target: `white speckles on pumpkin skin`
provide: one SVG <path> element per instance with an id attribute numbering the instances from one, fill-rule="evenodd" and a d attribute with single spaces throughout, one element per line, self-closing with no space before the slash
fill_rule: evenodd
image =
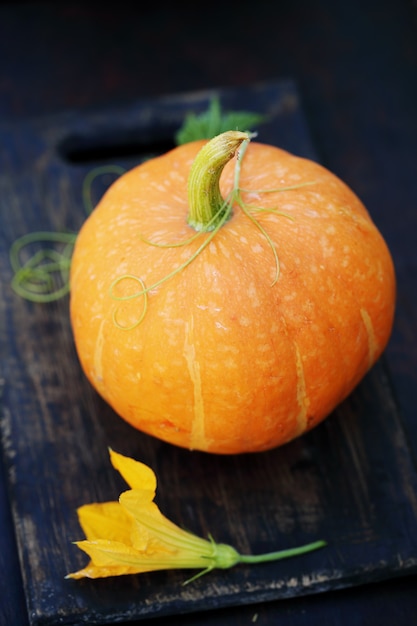
<path id="1" fill-rule="evenodd" d="M 271 346 L 268 344 L 258 344 L 257 347 L 257 351 L 261 353 L 266 353 L 271 351 Z"/>
<path id="2" fill-rule="evenodd" d="M 161 315 L 166 317 L 166 313 L 167 309 L 176 303 L 177 299 L 177 295 L 176 290 L 172 289 L 166 289 L 165 292 L 165 308 L 161 309 L 158 309 L 157 314 Z M 168 313 L 169 315 L 169 310 Z"/>
<path id="3" fill-rule="evenodd" d="M 295 291 L 288 293 L 283 296 L 283 301 L 289 302 L 293 301 L 297 299 L 298 293 Z"/>
<path id="4" fill-rule="evenodd" d="M 259 244 L 255 244 L 251 246 L 251 252 L 255 254 L 258 254 L 263 252 L 263 247 Z"/>
<path id="5" fill-rule="evenodd" d="M 174 193 L 171 197 L 173 204 L 177 202 L 180 206 L 182 202 L 185 206 L 184 197 Z"/>
<path id="6" fill-rule="evenodd" d="M 167 193 L 167 188 L 171 187 L 170 186 L 170 182 L 169 180 L 165 180 L 161 185 L 161 183 L 157 183 L 153 181 L 151 183 L 151 187 L 157 190 L 162 193 Z"/>
<path id="7" fill-rule="evenodd" d="M 223 297 L 224 289 L 221 278 L 221 274 L 217 266 L 207 262 L 204 262 L 202 267 L 203 273 L 203 278 L 209 291 L 212 295 L 217 294 L 222 298 Z M 213 308 L 213 304 L 209 302 L 209 306 L 210 310 L 221 310 L 216 308 L 216 304 Z"/>
<path id="8" fill-rule="evenodd" d="M 111 248 L 107 250 L 104 256 L 105 259 L 110 259 L 118 255 L 119 255 L 119 251 L 115 248 Z"/>
<path id="9" fill-rule="evenodd" d="M 152 243 L 166 243 L 167 235 L 167 231 L 166 229 L 163 229 L 159 230 L 154 230 L 152 234 Z"/>
<path id="10" fill-rule="evenodd" d="M 164 365 L 156 361 L 153 362 L 153 367 L 156 373 L 160 375 L 164 375 L 166 373 L 167 369 L 166 365 Z"/>
<path id="11" fill-rule="evenodd" d="M 219 248 L 220 251 L 225 258 L 228 259 L 230 258 L 230 252 L 229 248 L 224 245 L 220 240 L 217 244 Z"/>
<path id="12" fill-rule="evenodd" d="M 257 308 L 261 306 L 261 303 L 259 299 L 256 287 L 253 283 L 248 286 L 247 291 L 247 297 L 249 301 L 250 306 L 254 308 Z"/>
<path id="13" fill-rule="evenodd" d="M 229 370 L 235 370 L 239 368 L 240 367 L 240 363 L 235 360 L 231 357 L 227 358 L 226 358 L 222 361 L 222 365 L 225 369 L 226 368 Z"/>
<path id="14" fill-rule="evenodd" d="M 323 234 L 320 238 L 319 243 L 322 249 L 324 259 L 325 258 L 329 257 L 334 255 L 335 250 L 334 246 L 330 244 L 329 238 L 324 235 Z"/>
<path id="15" fill-rule="evenodd" d="M 279 206 L 279 210 L 285 213 L 290 213 L 293 211 L 297 209 L 297 205 L 291 202 L 280 202 Z M 283 216 L 272 216 L 276 218 L 275 222 L 276 220 L 277 222 L 280 217 L 282 219 Z"/>
<path id="16" fill-rule="evenodd" d="M 174 347 L 177 345 L 177 337 L 173 334 L 169 333 L 167 339 L 167 345 Z"/>
<path id="17" fill-rule="evenodd" d="M 226 327 L 228 326 L 223 325 L 221 322 L 217 321 L 215 322 L 215 326 L 217 329 L 230 330 Z"/>
<path id="18" fill-rule="evenodd" d="M 311 218 L 317 218 L 321 217 L 321 213 L 315 210 L 311 209 L 304 209 L 303 214 L 308 217 Z"/>
<path id="19" fill-rule="evenodd" d="M 218 345 L 218 351 L 223 353 L 225 354 L 229 354 L 238 355 L 240 351 L 238 347 L 237 346 L 225 343 L 222 343 Z"/>
<path id="20" fill-rule="evenodd" d="M 171 169 L 169 172 L 169 178 L 176 183 L 182 183 L 186 180 L 182 173 L 181 173 L 176 169 Z M 178 163 L 177 166 L 178 168 Z"/>

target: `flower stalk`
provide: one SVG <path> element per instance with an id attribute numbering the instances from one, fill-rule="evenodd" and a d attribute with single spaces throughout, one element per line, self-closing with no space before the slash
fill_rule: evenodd
<path id="1" fill-rule="evenodd" d="M 303 546 L 260 555 L 241 555 L 233 546 L 215 542 L 213 538 L 203 539 L 179 527 L 164 516 L 154 501 L 156 490 L 156 477 L 152 469 L 144 464 L 110 450 L 110 456 L 113 467 L 118 470 L 131 488 L 121 494 L 118 502 L 95 503 L 83 506 L 78 509 L 78 519 L 87 539 L 74 543 L 90 557 L 90 562 L 83 568 L 66 576 L 73 579 L 106 577 L 172 569 L 197 569 L 202 570 L 185 582 L 188 583 L 216 568 L 228 569 L 240 563 L 251 564 L 267 562 L 300 555 L 320 548 L 327 544 L 323 541 L 317 541 Z"/>

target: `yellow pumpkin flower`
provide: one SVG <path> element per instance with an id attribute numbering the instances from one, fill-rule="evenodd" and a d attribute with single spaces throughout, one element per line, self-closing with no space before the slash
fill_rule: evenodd
<path id="1" fill-rule="evenodd" d="M 113 467 L 118 470 L 131 489 L 121 494 L 118 502 L 95 503 L 82 506 L 77 511 L 80 524 L 86 536 L 85 540 L 74 543 L 92 559 L 86 567 L 65 577 L 75 579 L 105 577 L 170 569 L 198 569 L 202 570 L 187 583 L 216 568 L 227 569 L 239 563 L 256 563 L 281 559 L 305 553 L 324 546 L 326 542 L 318 541 L 296 548 L 260 555 L 241 555 L 232 546 L 216 542 L 210 537 L 206 540 L 180 528 L 163 515 L 154 501 L 157 483 L 155 475 L 151 468 L 140 462 L 110 450 L 110 456 Z"/>

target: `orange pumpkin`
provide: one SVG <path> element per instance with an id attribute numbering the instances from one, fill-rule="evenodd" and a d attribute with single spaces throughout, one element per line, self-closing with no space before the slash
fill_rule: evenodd
<path id="1" fill-rule="evenodd" d="M 213 139 L 184 144 L 125 173 L 111 186 L 80 230 L 72 257 L 70 313 L 75 342 L 82 368 L 92 385 L 123 419 L 139 430 L 184 448 L 224 454 L 264 451 L 286 443 L 317 425 L 351 392 L 382 353 L 390 337 L 395 307 L 395 273 L 388 247 L 360 200 L 340 179 L 320 165 L 275 147 L 249 140 L 247 133 L 227 132 Z"/>

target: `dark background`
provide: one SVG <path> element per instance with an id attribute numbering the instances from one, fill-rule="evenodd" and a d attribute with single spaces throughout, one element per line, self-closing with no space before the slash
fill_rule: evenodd
<path id="1" fill-rule="evenodd" d="M 405 418 L 412 447 L 417 448 L 417 427 L 415 423 L 417 370 L 417 303 L 416 288 L 417 178 L 417 2 L 410 0 L 352 0 L 348 2 L 325 0 L 270 2 L 262 0 L 242 1 L 236 4 L 213 0 L 208 3 L 184 2 L 154 2 L 140 7 L 126 3 L 28 2 L 0 3 L 0 124 L 15 123 L 29 117 L 48 116 L 70 109 L 84 111 L 167 94 L 289 78 L 296 79 L 305 113 L 320 161 L 347 182 L 363 200 L 392 250 L 398 277 L 398 308 L 395 326 L 387 354 L 399 407 Z M 179 618 L 171 624 L 260 624 L 352 626 L 384 625 L 411 626 L 417 623 L 416 577 L 412 577 L 302 599 Z M 25 626 L 26 617 L 4 480 L 0 481 L 0 518 L 1 540 L 0 563 L 0 615 L 5 625 Z"/>

